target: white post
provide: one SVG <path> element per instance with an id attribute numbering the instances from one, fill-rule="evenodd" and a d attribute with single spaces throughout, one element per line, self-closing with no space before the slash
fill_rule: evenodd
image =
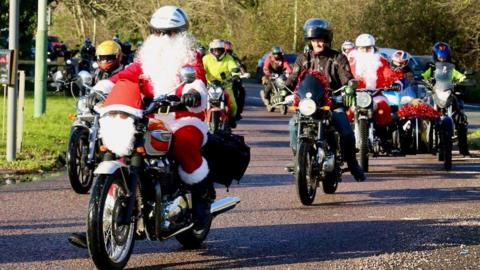
<path id="1" fill-rule="evenodd" d="M 23 135 L 24 114 L 25 92 L 25 71 L 21 70 L 19 72 L 19 99 L 18 103 L 17 122 L 17 140 L 16 149 L 17 153 L 20 152 L 22 143 Z"/>

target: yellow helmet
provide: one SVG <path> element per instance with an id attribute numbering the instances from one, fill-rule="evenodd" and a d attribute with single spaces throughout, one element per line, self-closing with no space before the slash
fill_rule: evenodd
<path id="1" fill-rule="evenodd" d="M 103 42 L 97 47 L 96 51 L 97 59 L 97 63 L 100 69 L 104 71 L 108 71 L 113 68 L 114 68 L 120 63 L 121 53 L 121 46 L 116 42 L 112 40 L 108 40 Z"/>
<path id="2" fill-rule="evenodd" d="M 99 45 L 98 46 L 96 50 L 96 54 L 97 56 L 104 55 L 117 55 L 121 53 L 121 46 L 116 42 L 112 40 L 108 40 L 103 42 Z"/>

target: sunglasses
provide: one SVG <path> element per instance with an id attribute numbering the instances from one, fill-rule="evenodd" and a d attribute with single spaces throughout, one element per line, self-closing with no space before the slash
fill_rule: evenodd
<path id="1" fill-rule="evenodd" d="M 159 36 L 165 36 L 163 35 L 171 36 L 172 34 L 176 34 L 177 32 L 178 31 L 168 30 L 162 30 L 151 27 L 150 28 L 150 34 L 153 34 Z"/>
<path id="2" fill-rule="evenodd" d="M 101 55 L 97 57 L 97 60 L 100 62 L 106 61 L 104 62 L 110 62 L 116 60 L 117 56 L 115 55 Z"/>

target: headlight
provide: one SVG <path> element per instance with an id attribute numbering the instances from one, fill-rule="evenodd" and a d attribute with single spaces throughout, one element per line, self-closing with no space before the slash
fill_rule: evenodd
<path id="1" fill-rule="evenodd" d="M 53 76 L 53 81 L 58 82 L 58 81 L 62 81 L 63 79 L 63 74 L 59 69 L 58 72 L 57 70 Z"/>
<path id="2" fill-rule="evenodd" d="M 298 109 L 299 108 L 300 113 L 306 116 L 309 116 L 313 114 L 316 110 L 316 102 L 311 99 L 304 99 L 300 101 L 299 105 Z"/>
<path id="3" fill-rule="evenodd" d="M 208 89 L 208 93 L 211 99 L 216 99 L 216 100 L 220 99 L 223 93 L 223 89 L 219 87 L 213 88 L 215 87 L 211 87 Z"/>
<path id="4" fill-rule="evenodd" d="M 88 97 L 84 96 L 78 99 L 76 107 L 77 111 L 77 113 L 82 113 L 88 110 L 87 102 L 87 98 Z"/>
<path id="5" fill-rule="evenodd" d="M 357 106 L 362 108 L 366 108 L 370 106 L 372 101 L 372 98 L 370 94 L 363 92 L 357 92 L 356 99 Z"/>
<path id="6" fill-rule="evenodd" d="M 275 84 L 277 87 L 281 89 L 285 87 L 285 82 L 282 77 L 277 77 L 279 78 L 275 79 Z"/>

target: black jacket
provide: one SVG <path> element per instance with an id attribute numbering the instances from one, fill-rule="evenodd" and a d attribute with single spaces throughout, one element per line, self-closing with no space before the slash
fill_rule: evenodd
<path id="1" fill-rule="evenodd" d="M 299 54 L 293 67 L 293 71 L 287 81 L 287 86 L 291 87 L 291 89 L 294 89 L 297 83 L 298 78 L 302 71 L 306 69 L 310 69 L 324 72 L 328 80 L 330 89 L 335 90 L 347 84 L 349 80 L 354 78 L 351 72 L 347 58 L 341 53 L 332 49 L 327 47 L 322 53 L 315 55 L 312 50 L 305 52 Z"/>

